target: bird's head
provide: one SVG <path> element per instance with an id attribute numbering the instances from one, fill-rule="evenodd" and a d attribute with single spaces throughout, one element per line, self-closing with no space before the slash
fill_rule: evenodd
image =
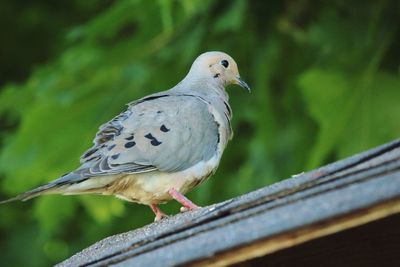
<path id="1" fill-rule="evenodd" d="M 203 78 L 210 80 L 217 84 L 224 86 L 224 87 L 232 84 L 236 84 L 240 86 L 250 92 L 250 88 L 246 82 L 241 79 L 237 65 L 235 61 L 232 57 L 225 53 L 221 52 L 214 51 L 212 52 L 207 52 L 200 55 L 194 62 L 188 75 L 199 75 Z"/>

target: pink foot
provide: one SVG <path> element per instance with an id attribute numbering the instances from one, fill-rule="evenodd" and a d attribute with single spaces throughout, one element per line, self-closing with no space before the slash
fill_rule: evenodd
<path id="1" fill-rule="evenodd" d="M 161 211 L 157 205 L 156 204 L 152 204 L 150 205 L 149 205 L 152 210 L 155 214 L 156 216 L 154 220 L 155 221 L 159 221 L 163 219 L 163 218 L 167 218 L 169 216 L 167 215 Z"/>
<path id="2" fill-rule="evenodd" d="M 181 211 L 194 210 L 201 208 L 195 204 L 179 192 L 176 189 L 172 188 L 169 190 L 169 194 L 177 201 L 183 205 Z"/>

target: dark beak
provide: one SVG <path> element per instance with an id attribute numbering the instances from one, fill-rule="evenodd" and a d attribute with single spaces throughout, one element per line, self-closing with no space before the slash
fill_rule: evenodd
<path id="1" fill-rule="evenodd" d="M 241 86 L 244 90 L 245 88 L 250 94 L 251 90 L 248 84 L 239 77 L 241 76 L 237 76 L 236 78 L 237 84 Z"/>

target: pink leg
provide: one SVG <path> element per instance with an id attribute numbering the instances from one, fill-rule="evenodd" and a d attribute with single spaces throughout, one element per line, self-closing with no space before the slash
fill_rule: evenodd
<path id="1" fill-rule="evenodd" d="M 169 216 L 167 215 L 161 211 L 157 205 L 156 204 L 152 204 L 150 205 L 149 205 L 152 210 L 155 214 L 156 216 L 154 221 L 159 221 L 164 218 L 166 218 Z"/>
<path id="2" fill-rule="evenodd" d="M 180 203 L 188 210 L 195 210 L 199 208 L 201 208 L 200 207 L 196 205 L 191 201 L 175 189 L 173 188 L 172 187 L 169 191 L 169 193 L 174 199 Z"/>

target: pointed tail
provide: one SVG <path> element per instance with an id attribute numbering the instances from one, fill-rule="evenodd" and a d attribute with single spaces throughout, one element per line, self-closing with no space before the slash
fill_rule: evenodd
<path id="1" fill-rule="evenodd" d="M 85 180 L 80 175 L 73 172 L 64 175 L 57 179 L 46 184 L 31 190 L 18 195 L 17 196 L 0 202 L 2 204 L 11 202 L 16 201 L 25 201 L 38 196 L 46 194 L 50 194 L 63 193 L 63 189 L 69 186 L 68 185 Z"/>
<path id="2" fill-rule="evenodd" d="M 0 201 L 0 204 L 3 204 L 15 201 L 25 201 L 43 194 L 50 193 L 50 191 L 56 187 L 57 187 L 57 184 L 53 183 L 49 183 L 29 191 L 23 193 L 18 195 L 15 197 L 2 201 Z"/>

